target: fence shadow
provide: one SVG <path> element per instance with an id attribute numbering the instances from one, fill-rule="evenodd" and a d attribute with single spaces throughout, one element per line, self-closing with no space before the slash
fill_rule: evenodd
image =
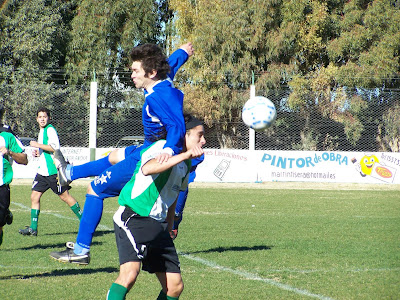
<path id="1" fill-rule="evenodd" d="M 11 249 L 1 250 L 3 251 L 7 251 L 24 250 L 31 250 L 35 249 L 52 250 L 59 248 L 65 248 L 65 243 L 55 243 L 53 244 L 38 244 L 27 247 L 24 247 Z M 104 243 L 100 242 L 93 242 L 92 245 L 101 245 Z"/>
<path id="2" fill-rule="evenodd" d="M 55 233 L 51 233 L 41 234 L 44 236 L 49 236 L 58 235 L 56 236 L 64 235 L 68 235 L 72 234 L 77 235 L 78 232 L 76 231 L 72 231 L 70 232 L 66 232 L 58 233 L 60 232 Z M 99 230 L 94 232 L 94 236 L 102 236 L 108 234 L 113 234 L 114 232 L 114 230 Z"/>
<path id="3" fill-rule="evenodd" d="M 72 269 L 58 270 L 54 270 L 50 272 L 41 273 L 24 275 L 18 275 L 0 276 L 0 280 L 21 279 L 28 279 L 40 277 L 40 278 L 47 277 L 63 276 L 80 275 L 100 273 L 110 273 L 119 272 L 119 268 L 109 267 L 105 267 L 103 268 L 95 268 L 97 269 L 90 268 Z"/>
<path id="4" fill-rule="evenodd" d="M 244 246 L 222 247 L 220 247 L 212 248 L 207 250 L 203 250 L 188 252 L 184 252 L 187 254 L 207 253 L 211 253 L 215 252 L 220 253 L 230 251 L 243 251 L 266 250 L 270 250 L 275 246 L 258 245 L 256 246 L 250 246 L 252 247 Z"/>

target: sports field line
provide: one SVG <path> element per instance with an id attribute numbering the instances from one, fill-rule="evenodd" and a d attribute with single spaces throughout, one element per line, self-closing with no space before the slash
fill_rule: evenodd
<path id="1" fill-rule="evenodd" d="M 323 300 L 333 300 L 333 298 L 317 294 L 312 293 L 306 290 L 301 289 L 285 284 L 277 282 L 271 279 L 261 277 L 255 274 L 250 273 L 229 268 L 218 265 L 216 263 L 182 252 L 178 252 L 178 254 L 190 260 L 198 262 L 214 269 L 220 270 L 234 274 L 247 279 L 252 280 L 260 281 L 265 283 L 297 294 L 306 296 Z"/>
<path id="2" fill-rule="evenodd" d="M 52 215 L 61 219 L 64 219 L 71 220 L 79 222 L 79 220 L 75 217 L 68 217 L 57 213 L 46 211 L 40 211 L 41 214 L 45 214 Z M 15 203 L 14 201 L 10 203 L 13 204 L 27 211 L 30 211 L 31 208 L 26 206 L 26 205 L 16 202 Z M 99 229 L 104 230 L 110 231 L 115 230 L 112 228 L 108 228 L 110 227 L 100 224 L 98 226 Z"/>
<path id="3" fill-rule="evenodd" d="M 286 290 L 298 294 L 306 296 L 323 300 L 333 300 L 333 298 L 328 297 L 312 293 L 306 290 L 301 289 L 285 284 L 277 282 L 271 279 L 261 277 L 257 275 L 248 272 L 240 271 L 218 265 L 216 263 L 182 252 L 178 251 L 179 255 L 188 259 L 194 261 L 198 262 L 209 267 L 231 273 L 247 279 L 260 281 L 270 285 L 275 286 L 281 289 Z M 41 213 L 52 215 L 58 218 L 71 220 L 78 221 L 77 218 L 70 217 L 64 216 L 58 213 L 48 212 L 44 211 Z M 30 208 L 23 204 L 16 202 L 11 203 L 29 212 Z M 114 229 L 105 225 L 99 224 L 99 229 L 111 231 Z M 381 271 L 387 269 L 378 269 L 374 271 Z M 318 272 L 318 270 L 309 270 L 312 272 Z M 275 271 L 289 271 L 287 270 L 272 270 Z M 306 270 L 300 271 L 299 272 L 309 272 Z M 363 270 L 352 270 L 359 272 Z"/>

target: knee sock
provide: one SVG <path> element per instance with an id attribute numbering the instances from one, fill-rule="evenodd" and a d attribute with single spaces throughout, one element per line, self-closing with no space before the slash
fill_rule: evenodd
<path id="1" fill-rule="evenodd" d="M 112 165 L 109 161 L 109 156 L 103 158 L 80 165 L 74 166 L 71 167 L 69 171 L 71 179 L 72 180 L 94 176 L 101 174 L 101 173 Z"/>
<path id="2" fill-rule="evenodd" d="M 31 209 L 31 226 L 30 226 L 33 230 L 37 230 L 38 226 L 38 218 L 40 211 L 40 210 L 35 209 Z"/>
<path id="3" fill-rule="evenodd" d="M 161 290 L 156 300 L 166 300 L 167 298 L 165 297 L 167 297 L 165 293 L 164 294 L 163 290 Z"/>
<path id="4" fill-rule="evenodd" d="M 94 233 L 100 221 L 102 216 L 103 206 L 103 200 L 97 196 L 87 194 L 83 212 L 80 224 L 74 251 L 75 254 L 80 255 L 88 253 L 90 251 L 90 247 Z"/>
<path id="5" fill-rule="evenodd" d="M 166 295 L 163 291 L 164 290 L 161 290 L 158 296 L 157 300 L 177 300 L 180 298 L 178 297 L 174 297 Z"/>
<path id="6" fill-rule="evenodd" d="M 116 283 L 113 283 L 108 292 L 106 300 L 123 300 L 128 292 L 127 288 L 126 288 L 123 286 Z"/>
<path id="7" fill-rule="evenodd" d="M 71 209 L 78 218 L 80 221 L 82 216 L 82 211 L 80 206 L 78 202 L 77 202 L 72 206 L 70 207 Z"/>

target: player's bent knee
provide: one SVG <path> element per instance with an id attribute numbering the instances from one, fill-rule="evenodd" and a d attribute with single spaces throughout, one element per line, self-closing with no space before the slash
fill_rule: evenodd
<path id="1" fill-rule="evenodd" d="M 124 158 L 125 160 L 124 153 L 125 149 L 123 148 L 119 149 L 116 149 L 111 152 L 108 157 L 109 162 L 113 165 L 114 165 L 123 160 Z"/>
<path id="2" fill-rule="evenodd" d="M 140 263 L 130 262 L 129 262 L 120 266 L 120 273 L 116 281 L 116 283 L 117 283 L 126 287 L 130 290 L 134 284 L 140 272 Z"/>
<path id="3" fill-rule="evenodd" d="M 168 276 L 167 277 L 167 292 L 166 294 L 173 297 L 179 297 L 182 292 L 183 292 L 184 286 L 182 279 L 183 278 L 179 275 L 181 274 L 175 274 L 179 276 L 172 276 L 174 277 Z"/>
<path id="4" fill-rule="evenodd" d="M 166 294 L 169 296 L 175 297 L 179 297 L 183 291 L 184 287 L 184 285 L 182 281 L 181 282 L 172 286 L 168 285 L 168 289 Z"/>
<path id="5" fill-rule="evenodd" d="M 98 196 L 97 194 L 93 189 L 91 185 L 91 183 L 90 183 L 87 188 L 87 194 L 90 195 L 94 196 Z"/>

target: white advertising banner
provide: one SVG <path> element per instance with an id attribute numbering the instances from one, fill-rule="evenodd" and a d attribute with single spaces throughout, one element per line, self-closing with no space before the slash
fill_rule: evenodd
<path id="1" fill-rule="evenodd" d="M 14 162 L 13 165 L 14 178 L 27 179 L 33 179 L 36 175 L 38 164 L 38 157 L 32 157 L 32 150 L 35 148 L 30 147 L 26 147 L 25 152 L 28 157 L 28 165 L 20 165 Z M 89 148 L 64 147 L 61 149 L 64 156 L 66 160 L 67 160 L 75 165 L 79 165 L 90 161 L 90 152 Z"/>
<path id="2" fill-rule="evenodd" d="M 312 182 L 374 183 L 391 184 L 400 184 L 400 153 L 384 152 L 365 153 L 361 152 L 350 152 L 292 151 L 234 150 L 212 149 L 205 149 L 205 160 L 197 168 L 196 182 L 252 182 L 285 181 Z M 32 148 L 27 146 L 26 151 L 29 161 L 28 166 L 13 164 L 14 178 L 35 178 L 38 158 L 32 157 Z M 66 159 L 74 165 L 80 165 L 90 161 L 90 148 L 82 148 L 62 147 L 62 151 Z M 96 153 L 96 159 L 107 156 L 113 148 L 97 148 Z"/>
<path id="3" fill-rule="evenodd" d="M 371 183 L 400 184 L 400 153 L 382 152 L 369 153 L 357 152 L 331 152 L 309 151 L 266 151 L 228 150 L 206 149 L 205 154 L 205 160 L 197 169 L 196 181 L 201 182 L 248 182 L 281 181 L 324 182 Z"/>

